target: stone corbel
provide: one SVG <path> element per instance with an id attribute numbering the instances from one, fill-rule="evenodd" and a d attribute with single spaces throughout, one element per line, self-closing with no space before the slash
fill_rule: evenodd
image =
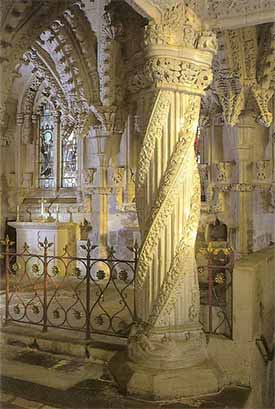
<path id="1" fill-rule="evenodd" d="M 97 169 L 95 168 L 88 168 L 83 170 L 84 184 L 89 186 L 94 184 L 94 180 Z"/>
<path id="2" fill-rule="evenodd" d="M 125 168 L 123 167 L 118 167 L 113 170 L 113 175 L 112 180 L 114 187 L 119 187 L 124 185 L 124 180 Z"/>
<path id="3" fill-rule="evenodd" d="M 226 192 L 215 189 L 214 190 L 213 188 L 211 197 L 209 197 L 207 201 L 208 203 L 208 213 L 212 214 L 223 213 L 225 210 L 225 196 Z"/>
<path id="4" fill-rule="evenodd" d="M 238 123 L 239 117 L 245 106 L 245 94 L 243 88 L 238 92 L 229 88 L 225 93 L 218 91 L 217 92 L 221 104 L 223 108 L 223 112 L 226 123 L 233 127 Z"/>
<path id="5" fill-rule="evenodd" d="M 116 196 L 117 204 L 118 208 L 121 208 L 123 204 L 123 189 L 125 181 L 124 180 L 125 172 L 125 168 L 123 167 L 118 167 L 113 169 L 113 174 L 112 178 L 113 186 L 113 190 Z"/>
<path id="6" fill-rule="evenodd" d="M 255 177 L 257 182 L 261 182 L 270 181 L 271 174 L 270 176 L 271 170 L 271 161 L 269 160 L 259 160 L 254 164 L 255 168 Z"/>
<path id="7" fill-rule="evenodd" d="M 273 114 L 269 111 L 269 105 L 272 98 L 275 92 L 271 89 L 266 89 L 259 86 L 255 86 L 253 87 L 252 88 L 252 92 L 257 103 L 260 113 L 261 114 L 257 117 L 257 121 L 262 125 L 269 128 L 270 124 L 271 126 Z"/>
<path id="8" fill-rule="evenodd" d="M 216 182 L 219 183 L 230 183 L 232 177 L 233 167 L 235 166 L 235 162 L 233 161 L 224 161 L 214 164 L 214 165 L 216 172 Z"/>

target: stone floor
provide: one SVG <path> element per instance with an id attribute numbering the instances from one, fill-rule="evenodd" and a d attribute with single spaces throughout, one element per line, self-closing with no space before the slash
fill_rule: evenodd
<path id="1" fill-rule="evenodd" d="M 211 409 L 234 409 L 243 408 L 249 394 L 249 388 L 227 388 L 218 395 L 205 397 L 200 399 L 169 402 L 151 402 L 134 399 L 120 393 L 114 383 L 106 377 L 91 379 L 92 370 L 89 374 L 89 379 L 79 380 L 74 385 L 65 390 L 60 389 L 54 382 L 42 382 L 35 378 L 28 379 L 28 375 L 23 366 L 28 364 L 27 359 L 30 355 L 25 349 L 31 348 L 35 340 L 39 348 L 45 346 L 46 350 L 50 344 L 56 344 L 51 337 L 53 331 L 58 337 L 61 350 L 64 346 L 63 337 L 70 348 L 74 347 L 77 356 L 86 357 L 85 353 L 90 351 L 91 358 L 98 354 L 102 357 L 102 352 L 94 341 L 86 345 L 84 338 L 80 337 L 79 344 L 75 345 L 73 341 L 69 342 L 69 337 L 64 335 L 62 330 L 51 331 L 47 334 L 43 334 L 39 328 L 32 329 L 22 326 L 20 342 L 24 341 L 23 346 L 19 345 L 18 349 L 22 347 L 25 355 L 20 354 L 20 360 L 16 354 L 16 359 L 21 366 L 23 376 L 18 379 L 18 373 L 15 377 L 2 371 L 0 382 L 0 409 L 7 409 L 52 409 L 133 409 L 186 409 L 190 408 Z M 56 363 L 51 360 L 45 364 L 41 362 L 41 355 L 47 354 L 37 351 L 38 362 L 28 362 L 37 367 L 38 376 L 48 378 L 54 379 L 53 374 Z M 0 297 L 2 310 L 4 306 L 4 297 Z M 10 349 L 17 349 L 16 345 L 10 344 Z M 107 296 L 105 302 L 112 306 Z M 60 373 L 60 377 L 64 376 L 63 382 L 66 374 Z M 105 354 L 114 352 L 106 350 Z M 8 358 L 5 352 L 3 358 Z M 32 350 L 32 359 L 35 354 Z M 39 364 L 42 368 L 39 373 Z M 28 298 L 29 294 L 23 294 Z"/>
<path id="2" fill-rule="evenodd" d="M 58 408 L 67 409 L 136 409 L 140 408 L 147 409 L 190 409 L 194 408 L 207 409 L 236 409 L 243 408 L 249 394 L 249 390 L 244 388 L 228 388 L 216 396 L 211 396 L 199 399 L 169 402 L 148 402 L 129 398 L 120 394 L 115 386 L 110 383 L 96 380 L 87 380 L 66 391 L 62 391 L 27 382 L 1 377 L 1 386 L 0 405 L 1 409 L 56 409 Z"/>
<path id="3" fill-rule="evenodd" d="M 28 329 L 20 326 L 11 326 L 11 328 L 2 329 L 2 342 L 2 358 L 0 386 L 1 391 L 0 404 L 1 409 L 17 409 L 21 408 L 30 409 L 45 409 L 49 408 L 72 409 L 136 409 L 140 408 L 147 409 L 186 409 L 190 408 L 211 409 L 234 409 L 243 408 L 250 392 L 248 388 L 227 388 L 218 395 L 205 397 L 199 399 L 168 402 L 154 402 L 138 400 L 126 396 L 119 392 L 108 371 L 100 370 L 107 366 L 96 365 L 97 359 L 110 359 L 117 349 L 123 351 L 124 345 L 116 345 L 114 351 L 107 348 L 108 344 L 99 348 L 99 343 L 93 342 L 86 345 L 85 341 L 75 345 L 76 356 L 64 357 L 59 354 L 54 354 L 33 349 L 33 338 L 37 343 L 36 347 L 40 345 L 48 349 L 50 345 L 56 345 L 51 334 L 41 334 L 37 329 L 32 332 Z M 77 378 L 78 362 L 85 367 L 91 366 L 83 379 L 81 370 L 79 379 Z M 67 336 L 64 341 L 59 340 L 60 348 L 71 347 L 75 344 Z M 10 365 L 17 371 L 12 375 L 5 371 L 5 365 Z M 69 365 L 76 379 L 70 379 L 70 371 L 66 369 Z M 90 352 L 90 357 L 85 356 L 85 344 Z M 17 347 L 11 340 L 17 340 Z M 17 327 L 21 328 L 19 333 Z M 67 379 L 69 383 L 65 385 Z M 15 363 L 18 367 L 14 368 Z"/>

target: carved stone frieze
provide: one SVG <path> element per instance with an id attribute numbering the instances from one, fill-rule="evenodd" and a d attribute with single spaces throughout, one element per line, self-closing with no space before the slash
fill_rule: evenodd
<path id="1" fill-rule="evenodd" d="M 35 107 L 33 105 L 36 95 L 42 85 L 44 87 L 43 91 L 52 102 L 55 107 L 59 107 L 64 112 L 68 111 L 68 102 L 65 96 L 64 90 L 62 90 L 52 71 L 48 69 L 48 67 L 43 59 L 41 59 L 37 50 L 33 46 L 33 48 L 24 54 L 25 61 L 33 66 L 33 70 L 34 76 L 30 85 L 26 91 L 24 98 L 23 106 L 24 112 L 31 113 Z"/>
<path id="2" fill-rule="evenodd" d="M 44 79 L 41 75 L 34 75 L 30 84 L 30 85 L 26 91 L 23 100 L 22 107 L 22 111 L 29 114 L 33 112 L 34 102 L 36 94 L 38 91 Z"/>
<path id="3" fill-rule="evenodd" d="M 191 62 L 177 59 L 164 57 L 152 57 L 146 61 L 144 68 L 136 73 L 130 80 L 129 85 L 130 91 L 135 92 L 142 88 L 149 88 L 153 86 L 161 88 L 165 87 L 170 88 L 175 88 L 190 91 L 196 93 L 203 94 L 203 90 L 212 82 L 212 73 L 210 68 L 202 68 L 201 66 Z"/>
<path id="4" fill-rule="evenodd" d="M 266 191 L 270 189 L 271 184 L 269 183 L 229 183 L 225 184 L 221 184 L 213 186 L 214 191 L 221 192 L 245 192 L 262 191 Z"/>
<path id="5" fill-rule="evenodd" d="M 248 13 L 255 13 L 259 11 L 266 10 L 270 10 L 275 7 L 274 0 L 243 0 L 241 3 L 237 0 L 214 0 L 208 3 L 208 7 L 207 11 L 209 16 L 219 19 L 223 17 L 232 17 L 247 16 Z"/>
<path id="6" fill-rule="evenodd" d="M 201 25 L 200 21 L 190 8 L 187 8 L 183 3 L 179 3 L 163 12 L 161 21 L 158 25 L 154 21 L 150 22 L 146 28 L 145 35 L 145 45 L 166 45 L 188 47 L 195 48 L 195 45 L 200 35 Z"/>
<path id="7" fill-rule="evenodd" d="M 275 8 L 275 4 L 274 0 L 243 0 L 240 2 L 237 0 L 213 0 L 206 2 L 203 0 L 185 0 L 185 4 L 195 11 L 197 15 L 204 17 L 204 19 L 219 27 L 220 19 L 236 19 L 236 17 L 243 18 L 244 20 L 248 18 L 248 14 L 252 14 L 266 11 L 271 13 Z M 159 11 L 165 10 L 166 8 L 174 5 L 175 0 L 147 0 Z M 133 0 L 128 0 L 126 1 L 130 2 Z"/>

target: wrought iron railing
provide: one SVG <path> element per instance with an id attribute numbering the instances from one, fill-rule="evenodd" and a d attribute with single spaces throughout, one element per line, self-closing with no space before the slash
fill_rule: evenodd
<path id="1" fill-rule="evenodd" d="M 112 248 L 107 258 L 100 258 L 93 255 L 96 248 L 89 240 L 82 247 L 86 257 L 76 257 L 70 256 L 66 247 L 63 254 L 59 256 L 52 255 L 50 250 L 53 245 L 45 238 L 44 242 L 40 242 L 41 254 L 32 254 L 26 244 L 20 253 L 11 251 L 12 242 L 7 238 L 2 243 L 5 247 L 3 254 L 5 261 L 5 275 L 6 279 L 5 290 L 6 295 L 5 306 L 5 322 L 14 322 L 41 326 L 44 333 L 50 328 L 57 328 L 84 332 L 88 340 L 92 334 L 103 334 L 127 337 L 132 323 L 138 320 L 136 310 L 134 283 L 138 254 L 138 246 L 127 247 L 132 254 L 132 259 L 117 258 Z M 206 333 L 219 334 L 232 338 L 233 326 L 232 312 L 233 298 L 232 287 L 234 258 L 231 249 L 210 246 L 202 251 L 207 258 L 207 265 L 198 267 L 200 288 L 200 319 Z"/>
<path id="2" fill-rule="evenodd" d="M 213 241 L 207 248 L 199 251 L 206 256 L 207 265 L 198 267 L 200 294 L 200 320 L 206 333 L 223 335 L 229 338 L 233 337 L 233 278 L 234 256 L 233 251 L 228 245 L 222 246 L 223 243 L 216 242 L 213 247 Z"/>
<path id="3" fill-rule="evenodd" d="M 84 332 L 87 340 L 94 333 L 127 337 L 131 325 L 136 319 L 136 308 L 134 282 L 138 251 L 137 245 L 128 249 L 134 255 L 132 259 L 120 259 L 115 257 L 115 253 L 112 248 L 109 255 L 106 259 L 92 256 L 96 247 L 88 239 L 85 245 L 81 245 L 86 257 L 71 257 L 65 247 L 64 254 L 57 256 L 51 255 L 50 248 L 54 245 L 45 238 L 44 242 L 39 242 L 42 254 L 32 254 L 26 244 L 21 253 L 11 252 L 10 247 L 12 243 L 8 237 L 2 243 L 5 247 L 4 251 L 6 283 L 5 320 L 6 324 L 11 321 L 41 326 L 45 333 L 50 327 Z"/>

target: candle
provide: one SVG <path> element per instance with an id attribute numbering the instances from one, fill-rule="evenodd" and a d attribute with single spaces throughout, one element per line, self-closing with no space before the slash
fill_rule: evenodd
<path id="1" fill-rule="evenodd" d="M 44 217 L 44 201 L 42 198 L 41 203 L 41 216 Z"/>
<path id="2" fill-rule="evenodd" d="M 16 210 L 16 220 L 19 221 L 20 217 L 20 213 L 19 212 L 20 210 L 19 205 L 17 205 Z"/>

